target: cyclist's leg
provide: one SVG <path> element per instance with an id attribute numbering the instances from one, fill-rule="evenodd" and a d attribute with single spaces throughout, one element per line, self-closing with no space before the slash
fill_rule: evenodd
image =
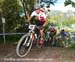
<path id="1" fill-rule="evenodd" d="M 40 29 L 41 41 L 43 38 L 44 32 L 44 28 L 42 29 Z"/>
<path id="2" fill-rule="evenodd" d="M 44 28 L 41 28 L 42 27 L 44 23 L 38 22 L 37 27 L 38 25 L 41 29 L 39 30 L 40 38 L 39 43 L 42 44 L 43 44 L 44 40 L 43 38 L 44 36 Z"/>
<path id="3" fill-rule="evenodd" d="M 56 32 L 54 32 L 53 37 L 54 46 L 56 46 L 57 43 L 56 38 Z"/>
<path id="4" fill-rule="evenodd" d="M 32 41 L 34 44 L 35 38 L 35 33 L 32 33 Z"/>
<path id="5" fill-rule="evenodd" d="M 44 34 L 44 28 L 42 29 L 40 29 L 40 44 L 43 44 L 44 40 L 43 38 Z"/>

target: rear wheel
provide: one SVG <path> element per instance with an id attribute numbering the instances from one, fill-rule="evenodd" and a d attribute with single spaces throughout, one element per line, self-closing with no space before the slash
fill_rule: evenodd
<path id="1" fill-rule="evenodd" d="M 23 57 L 27 55 L 29 52 L 32 46 L 32 41 L 31 40 L 29 32 L 28 34 L 22 36 L 18 43 L 16 48 L 16 52 L 19 57 Z"/>

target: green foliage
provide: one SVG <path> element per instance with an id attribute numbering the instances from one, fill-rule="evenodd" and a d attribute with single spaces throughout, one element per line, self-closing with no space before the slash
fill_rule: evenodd
<path id="1" fill-rule="evenodd" d="M 68 5 L 71 4 L 71 0 L 65 0 L 64 4 L 65 4 L 66 7 Z"/>
<path id="2" fill-rule="evenodd" d="M 63 25 L 69 26 L 70 25 L 74 23 L 75 23 L 75 21 L 71 18 L 68 19 L 64 21 L 63 20 Z"/>
<path id="3" fill-rule="evenodd" d="M 54 22 L 55 26 L 59 29 L 64 28 L 67 30 L 71 30 L 74 31 L 74 29 L 70 26 L 73 24 L 75 24 L 75 16 L 71 16 L 67 18 L 68 17 L 63 14 L 59 15 L 55 16 L 55 15 L 50 17 L 50 19 L 48 19 L 49 23 L 52 22 Z"/>
<path id="4" fill-rule="evenodd" d="M 75 2 L 73 2 L 70 0 L 65 0 L 65 3 L 64 1 L 65 6 L 69 5 L 70 4 L 73 6 L 71 7 L 75 7 Z"/>
<path id="5" fill-rule="evenodd" d="M 8 35 L 10 36 L 5 36 L 6 44 L 10 43 L 14 44 L 12 43 L 18 42 L 18 40 L 24 35 Z M 3 36 L 0 36 L 0 44 L 4 43 L 4 41 Z"/>
<path id="6" fill-rule="evenodd" d="M 3 15 L 4 16 L 6 20 L 5 27 L 5 31 L 8 32 L 17 32 L 15 31 L 20 32 L 24 32 L 25 31 L 23 26 L 24 26 L 25 21 L 26 21 L 24 17 L 22 19 L 19 15 L 19 14 L 21 11 L 22 9 L 23 11 L 23 7 L 20 6 L 18 2 L 19 1 L 21 0 L 3 0 L 5 1 L 1 0 L 0 0 L 0 33 L 2 33 L 2 21 L 1 20 L 2 16 L 1 15 Z M 25 0 L 26 2 L 26 9 L 28 14 L 30 14 L 33 9 L 33 7 L 35 3 L 36 0 Z M 1 3 L 1 1 L 2 1 L 2 2 Z M 33 2 L 32 3 L 32 1 L 33 1 Z"/>
<path id="7" fill-rule="evenodd" d="M 5 29 L 7 33 L 8 32 L 15 32 L 15 27 L 16 27 L 20 24 L 24 22 L 22 19 L 20 22 L 19 11 L 19 10 L 22 8 L 18 5 L 17 0 L 4 0 L 4 1 L 1 6 L 2 11 L 1 15 L 2 13 L 6 20 L 5 28 L 7 29 Z"/>
<path id="8" fill-rule="evenodd" d="M 26 10 L 27 10 L 29 14 L 33 11 L 35 3 L 36 3 L 36 0 L 26 0 Z"/>

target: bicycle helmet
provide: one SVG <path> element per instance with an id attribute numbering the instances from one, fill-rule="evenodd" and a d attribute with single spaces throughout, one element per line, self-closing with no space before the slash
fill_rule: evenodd
<path id="1" fill-rule="evenodd" d="M 53 22 L 50 23 L 51 26 L 55 26 Z"/>
<path id="2" fill-rule="evenodd" d="M 35 10 L 40 8 L 40 5 L 39 4 L 35 4 L 34 7 Z"/>
<path id="3" fill-rule="evenodd" d="M 45 8 L 40 8 L 41 13 L 42 12 L 45 12 Z"/>

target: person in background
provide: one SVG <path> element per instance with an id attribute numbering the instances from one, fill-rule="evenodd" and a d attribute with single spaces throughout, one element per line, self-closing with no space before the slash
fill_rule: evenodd
<path id="1" fill-rule="evenodd" d="M 55 37 L 57 32 L 57 30 L 54 23 L 52 22 L 51 22 L 49 27 L 50 35 L 50 44 L 51 46 L 55 46 L 56 45 L 56 41 Z"/>

